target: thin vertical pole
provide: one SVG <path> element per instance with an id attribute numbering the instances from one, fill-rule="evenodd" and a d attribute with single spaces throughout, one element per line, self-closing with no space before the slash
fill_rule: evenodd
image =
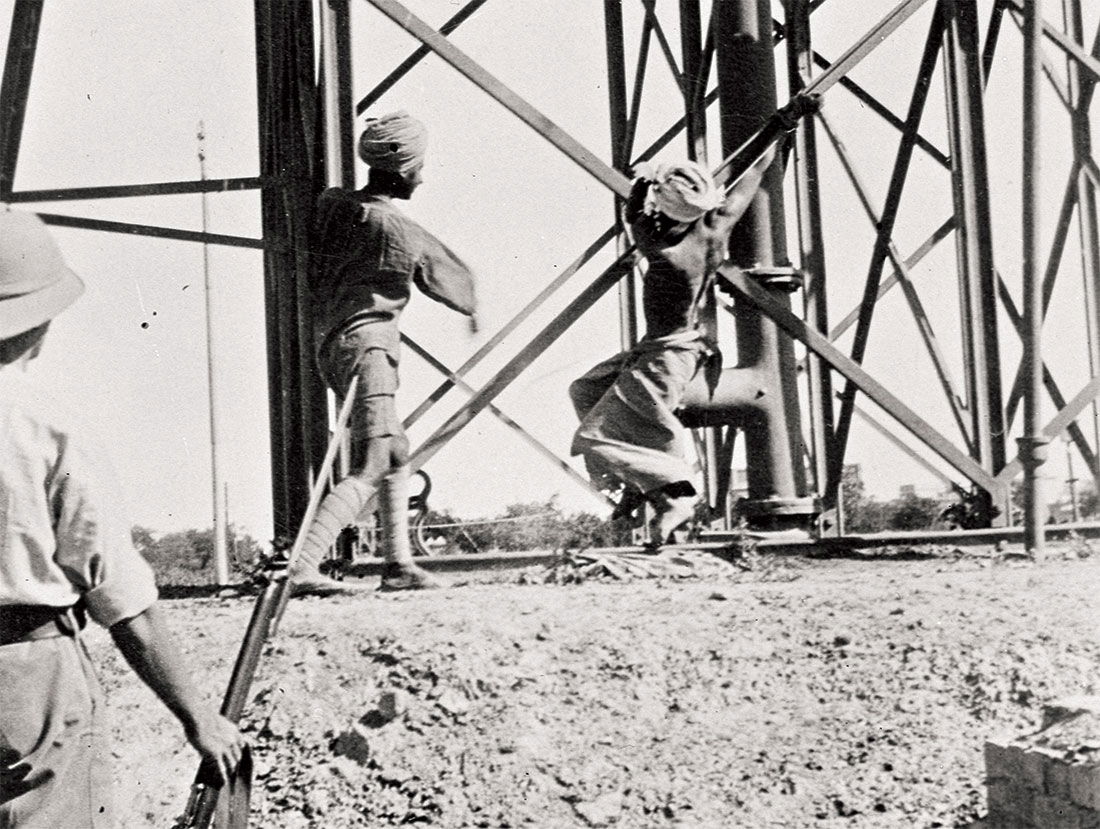
<path id="1" fill-rule="evenodd" d="M 963 352 L 973 456 L 988 473 L 996 474 L 1005 464 L 1005 428 L 996 311 L 996 279 L 993 262 L 988 171 L 982 98 L 983 84 L 978 52 L 978 15 L 975 0 L 941 0 L 944 8 L 944 73 L 952 163 L 951 167 L 956 220 L 956 248 L 959 276 Z M 981 503 L 982 523 L 987 525 L 993 521 L 993 493 L 983 493 Z"/>
<path id="2" fill-rule="evenodd" d="M 216 585 L 225 585 L 229 583 L 229 575 L 227 549 L 227 507 L 224 489 L 220 482 L 219 429 L 220 425 L 217 407 L 212 285 L 210 274 L 209 246 L 204 241 L 202 249 L 205 307 L 210 448 L 213 514 L 213 555 Z M 198 127 L 198 157 L 201 180 L 206 181 L 204 124 L 200 121 Z M 208 228 L 208 203 L 207 194 L 204 190 L 201 194 L 201 230 L 205 234 Z"/>
<path id="3" fill-rule="evenodd" d="M 627 174 L 628 152 L 626 139 L 628 119 L 623 19 L 621 0 L 604 0 L 605 34 L 607 61 L 611 149 L 612 167 Z M 620 345 L 623 350 L 631 348 L 638 340 L 635 281 L 632 273 L 622 280 L 618 286 Z M 613 206 L 619 253 L 625 250 L 619 197 L 614 197 Z"/>
<path id="4" fill-rule="evenodd" d="M 1097 225 L 1097 197 L 1095 184 L 1083 170 L 1078 173 L 1077 187 L 1078 222 L 1080 235 L 1088 352 L 1090 375 L 1100 373 L 1100 232 Z M 1075 152 L 1078 159 L 1091 158 L 1092 148 L 1089 113 L 1096 87 L 1096 81 L 1092 76 L 1081 72 L 1078 62 L 1072 57 L 1067 57 L 1067 77 L 1073 109 L 1071 123 Z M 1083 44 L 1084 37 L 1081 0 L 1063 0 L 1063 12 L 1067 35 L 1075 42 Z M 1100 408 L 1095 400 L 1091 403 L 1092 419 L 1092 433 L 1096 462 L 1089 465 L 1095 491 L 1100 492 Z M 1095 57 L 1100 51 L 1100 35 L 1091 50 Z"/>
<path id="5" fill-rule="evenodd" d="M 1045 540 L 1045 511 L 1039 491 L 1039 469 L 1046 460 L 1047 439 L 1041 434 L 1040 411 L 1042 384 L 1042 282 L 1039 277 L 1040 205 L 1040 88 L 1042 73 L 1042 27 L 1041 0 L 1029 0 L 1023 10 L 1023 40 L 1022 235 L 1023 239 L 1022 266 L 1024 302 L 1024 325 L 1023 338 L 1026 385 L 1024 399 L 1023 435 L 1018 440 L 1020 455 L 1024 470 L 1024 501 L 1025 547 L 1036 558 L 1042 557 Z"/>
<path id="6" fill-rule="evenodd" d="M 794 139 L 794 178 L 801 266 L 804 276 L 804 311 L 807 322 L 816 330 L 825 335 L 829 333 L 826 269 L 820 195 L 820 188 L 815 119 L 808 118 L 801 121 Z M 815 488 L 819 492 L 825 489 L 834 451 L 833 436 L 834 417 L 831 375 L 825 362 L 814 353 L 807 357 L 813 471 Z M 790 0 L 787 11 L 787 50 L 790 93 L 796 94 L 808 83 L 813 71 L 810 20 L 810 0 Z M 835 499 L 833 503 L 824 503 L 825 509 L 836 507 L 837 519 L 835 525 L 838 533 L 843 533 L 843 522 L 840 508 Z"/>

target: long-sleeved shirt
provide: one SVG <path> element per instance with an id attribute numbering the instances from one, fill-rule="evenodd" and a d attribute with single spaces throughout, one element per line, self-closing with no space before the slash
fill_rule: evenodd
<path id="1" fill-rule="evenodd" d="M 72 415 L 14 366 L 0 368 L 0 605 L 67 607 L 82 599 L 91 618 L 106 627 L 140 614 L 155 602 L 157 595 L 153 572 L 131 543 L 131 526 L 120 500 L 118 480 L 98 440 Z"/>
<path id="2" fill-rule="evenodd" d="M 319 349 L 334 332 L 352 326 L 365 326 L 360 333 L 373 346 L 397 354 L 400 336 L 397 325 L 400 312 L 409 302 L 412 283 L 431 298 L 463 314 L 472 315 L 477 310 L 473 272 L 454 252 L 394 206 L 389 197 L 331 187 L 320 195 L 313 284 L 315 346 Z"/>

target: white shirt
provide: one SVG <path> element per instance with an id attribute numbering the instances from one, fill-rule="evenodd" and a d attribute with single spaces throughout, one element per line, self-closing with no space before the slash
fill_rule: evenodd
<path id="1" fill-rule="evenodd" d="M 133 547 L 129 520 L 123 507 L 117 477 L 98 440 L 15 365 L 0 367 L 0 605 L 38 605 L 67 607 L 83 597 L 90 617 L 105 627 L 140 614 L 157 600 L 153 570 Z"/>

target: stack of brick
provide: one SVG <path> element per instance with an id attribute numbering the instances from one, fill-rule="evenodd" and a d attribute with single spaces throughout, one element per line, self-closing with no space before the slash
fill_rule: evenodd
<path id="1" fill-rule="evenodd" d="M 996 739 L 986 742 L 985 755 L 988 795 L 987 829 L 1100 829 L 1100 696 L 1068 698 L 1045 708 L 1042 729 L 1036 733 L 1013 739 Z"/>

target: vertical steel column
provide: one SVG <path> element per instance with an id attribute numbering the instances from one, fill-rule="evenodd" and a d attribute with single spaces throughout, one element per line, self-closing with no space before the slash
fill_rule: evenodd
<path id="1" fill-rule="evenodd" d="M 626 168 L 629 162 L 627 140 L 628 107 L 625 74 L 625 55 L 623 21 L 621 0 L 605 0 L 604 4 L 612 165 L 618 171 L 630 174 Z M 620 346 L 625 350 L 631 348 L 637 341 L 636 287 L 633 271 L 620 282 L 618 287 L 620 338 Z M 622 220 L 620 213 L 621 199 L 614 197 L 614 212 L 619 252 L 624 250 Z"/>
<path id="2" fill-rule="evenodd" d="M 1039 272 L 1040 234 L 1040 96 L 1042 72 L 1042 25 L 1041 0 L 1032 0 L 1024 5 L 1023 28 L 1022 181 L 1022 260 L 1024 320 L 1023 336 L 1025 379 L 1023 436 L 1018 438 L 1019 454 L 1024 470 L 1024 499 L 1025 547 L 1035 557 L 1042 557 L 1045 539 L 1045 506 L 1040 498 L 1038 469 L 1046 460 L 1047 441 L 1041 429 L 1043 287 Z"/>
<path id="3" fill-rule="evenodd" d="M 682 79 L 681 93 L 683 98 L 688 158 L 707 165 L 706 130 L 706 112 L 702 103 L 706 81 L 703 54 L 701 14 L 699 0 L 679 0 Z M 702 440 L 697 444 L 703 469 L 704 497 L 718 515 L 726 515 L 726 505 L 720 500 L 728 500 L 728 493 L 722 491 L 721 483 L 723 476 L 720 470 L 721 461 L 722 427 L 707 427 L 702 430 Z M 717 338 L 717 311 L 713 295 L 704 299 L 700 312 L 700 325 L 712 335 Z"/>
<path id="4" fill-rule="evenodd" d="M 14 4 L 2 80 L 0 84 L 0 201 L 9 201 L 12 191 L 32 75 L 44 0 L 25 0 Z"/>
<path id="5" fill-rule="evenodd" d="M 738 305 L 736 323 L 738 363 L 756 366 L 761 382 L 772 396 L 744 426 L 748 480 L 748 501 L 741 506 L 745 515 L 762 517 L 764 524 L 805 521 L 810 515 L 771 509 L 771 504 L 792 503 L 805 497 L 805 487 L 793 341 L 755 308 L 745 303 Z M 727 156 L 745 142 L 776 109 L 776 73 L 769 0 L 725 0 L 714 7 L 714 19 L 723 150 Z M 742 268 L 769 267 L 787 263 L 782 196 L 782 168 L 775 163 L 766 171 L 760 191 L 730 236 L 731 261 Z M 782 287 L 764 281 L 764 288 L 787 309 L 791 299 Z"/>
<path id="6" fill-rule="evenodd" d="M 983 85 L 979 54 L 978 14 L 976 0 L 941 0 L 944 27 L 946 96 L 956 228 L 956 249 L 959 277 L 963 358 L 970 419 L 970 436 L 975 458 L 988 473 L 995 474 L 1005 465 L 1005 427 L 996 311 L 996 274 L 994 269 L 988 170 L 982 97 Z M 992 522 L 994 501 L 1004 502 L 998 494 L 981 492 L 982 524 L 987 526 Z M 1005 515 L 996 519 L 1003 524 Z"/>
<path id="7" fill-rule="evenodd" d="M 351 189 L 356 185 L 354 172 L 355 152 L 354 109 L 352 87 L 351 32 L 349 0 L 327 0 L 332 14 L 333 28 L 331 42 L 334 47 L 336 89 L 333 102 L 336 108 L 337 122 L 340 126 L 339 139 L 340 180 L 343 187 Z M 329 157 L 326 161 L 330 166 L 333 160 Z"/>
<path id="8" fill-rule="evenodd" d="M 705 164 L 707 160 L 706 143 L 706 109 L 700 106 L 705 92 L 706 77 L 702 77 L 704 70 L 701 16 L 699 0 L 680 0 L 680 25 L 684 106 L 689 158 Z M 703 87 L 701 95 L 698 87 Z"/>
<path id="9" fill-rule="evenodd" d="M 1090 375 L 1100 373 L 1100 233 L 1097 226 L 1097 199 L 1096 188 L 1091 178 L 1082 171 L 1079 175 L 1077 185 L 1078 220 L 1080 235 Z M 1071 126 L 1076 157 L 1091 158 L 1092 149 L 1089 113 L 1096 87 L 1094 76 L 1082 72 L 1077 61 L 1070 56 L 1067 60 L 1067 77 L 1072 105 Z M 1084 44 L 1081 0 L 1063 0 L 1063 11 L 1067 35 L 1075 42 Z M 1091 406 L 1094 458 L 1100 459 L 1100 409 L 1094 400 Z M 1088 465 L 1095 491 L 1100 491 L 1100 462 Z M 1097 55 L 1100 39 L 1093 46 L 1093 56 Z"/>
<path id="10" fill-rule="evenodd" d="M 815 120 L 809 117 L 802 121 L 795 136 L 794 156 L 795 168 L 794 179 L 797 208 L 800 260 L 804 281 L 804 312 L 807 323 L 824 336 L 829 334 L 825 260 Z M 808 354 L 807 361 L 814 484 L 818 492 L 825 490 L 834 452 L 833 431 L 834 426 L 832 380 L 827 364 L 815 354 Z M 790 0 L 787 7 L 787 51 L 790 94 L 796 95 L 808 82 L 813 72 L 810 20 L 810 0 Z M 837 532 L 843 532 L 841 512 L 837 509 Z M 835 502 L 823 504 L 826 509 L 839 506 Z"/>
<path id="11" fill-rule="evenodd" d="M 323 389 L 313 367 L 308 287 L 310 236 L 315 198 L 323 179 L 317 117 L 318 91 L 314 77 L 314 38 L 311 5 L 295 3 L 277 3 L 255 0 L 260 169 L 264 182 L 261 193 L 268 351 L 273 500 L 276 535 L 293 534 L 309 500 L 311 468 L 322 457 L 326 443 Z"/>

